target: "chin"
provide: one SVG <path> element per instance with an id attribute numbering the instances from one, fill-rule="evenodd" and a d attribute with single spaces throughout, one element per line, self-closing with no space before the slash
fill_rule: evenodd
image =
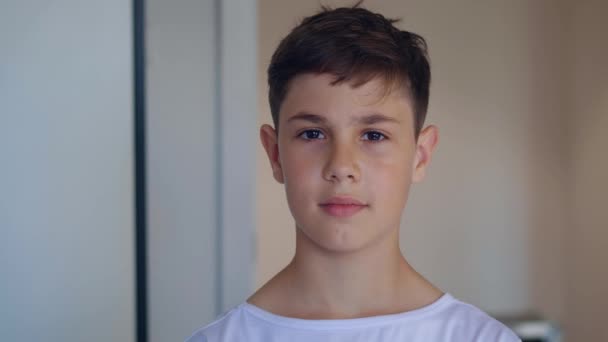
<path id="1" fill-rule="evenodd" d="M 309 242 L 315 245 L 319 248 L 327 252 L 334 253 L 351 253 L 363 249 L 372 240 L 372 236 L 365 236 L 360 230 L 358 231 L 357 227 L 337 226 L 331 226 L 327 227 L 323 227 L 320 231 L 314 231 L 314 232 L 303 230 L 304 235 L 308 238 Z"/>

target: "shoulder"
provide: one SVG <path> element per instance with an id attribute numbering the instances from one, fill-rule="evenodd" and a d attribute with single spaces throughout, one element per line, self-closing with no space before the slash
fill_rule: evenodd
<path id="1" fill-rule="evenodd" d="M 507 342 L 520 341 L 519 337 L 509 328 L 474 305 L 464 302 L 450 296 L 450 300 L 440 314 L 444 323 L 446 329 L 451 331 L 451 335 L 462 338 L 462 340 L 477 341 L 486 341 Z"/>
<path id="2" fill-rule="evenodd" d="M 242 308 L 244 304 L 241 304 L 230 309 L 219 316 L 212 322 L 194 332 L 185 342 L 210 342 L 222 340 L 228 336 L 231 330 L 237 329 L 239 325 L 239 318 L 241 315 Z"/>

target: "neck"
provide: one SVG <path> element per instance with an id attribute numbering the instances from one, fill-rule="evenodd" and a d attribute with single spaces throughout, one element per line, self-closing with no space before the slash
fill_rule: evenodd
<path id="1" fill-rule="evenodd" d="M 303 316 L 314 318 L 351 318 L 393 313 L 404 311 L 409 307 L 421 306 L 419 298 L 406 298 L 414 292 L 420 293 L 421 287 L 431 285 L 412 269 L 402 256 L 399 246 L 398 229 L 374 244 L 355 251 L 345 253 L 323 250 L 298 229 L 296 229 L 296 252 L 292 261 L 283 271 L 291 298 L 297 298 L 296 303 L 292 302 L 293 310 Z"/>

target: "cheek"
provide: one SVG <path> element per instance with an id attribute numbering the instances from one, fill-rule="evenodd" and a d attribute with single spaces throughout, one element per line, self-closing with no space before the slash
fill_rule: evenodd
<path id="1" fill-rule="evenodd" d="M 319 161 L 319 155 L 303 149 L 291 149 L 284 155 L 289 156 L 283 160 L 283 170 L 285 185 L 285 189 L 289 202 L 294 202 L 305 201 L 311 189 L 315 188 L 321 181 L 321 167 Z"/>
<path id="2" fill-rule="evenodd" d="M 388 156 L 376 156 L 376 158 L 370 158 L 366 164 L 364 172 L 364 182 L 368 183 L 371 191 L 375 193 L 379 200 L 385 200 L 401 202 L 403 196 L 408 190 L 412 174 L 410 156 L 393 153 Z"/>
<path id="3" fill-rule="evenodd" d="M 301 224 L 308 222 L 309 215 L 307 214 L 313 207 L 316 202 L 315 194 L 317 193 L 313 190 L 319 188 L 320 177 L 318 175 L 318 168 L 315 164 L 315 160 L 304 154 L 295 152 L 290 154 L 290 158 L 284 161 L 285 165 L 283 166 L 284 178 L 284 188 L 289 209 L 295 221 Z"/>

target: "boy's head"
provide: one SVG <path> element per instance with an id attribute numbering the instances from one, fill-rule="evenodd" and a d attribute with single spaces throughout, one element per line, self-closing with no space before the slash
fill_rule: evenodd
<path id="1" fill-rule="evenodd" d="M 398 88 L 406 93 L 410 100 L 414 116 L 414 134 L 416 139 L 423 125 L 428 107 L 430 81 L 431 77 L 425 40 L 420 36 L 410 32 L 400 30 L 392 25 L 395 21 L 357 6 L 350 8 L 338 8 L 333 10 L 324 7 L 320 13 L 306 18 L 283 39 L 273 55 L 268 71 L 269 99 L 271 112 L 275 129 L 279 129 L 281 105 L 290 89 L 291 82 L 296 76 L 309 73 L 334 75 L 333 84 L 347 83 L 356 88 L 374 78 L 381 78 L 387 89 Z"/>
<path id="2" fill-rule="evenodd" d="M 411 183 L 422 179 L 437 141 L 437 129 L 433 125 L 422 129 L 428 103 L 430 73 L 424 40 L 417 35 L 396 29 L 390 20 L 356 6 L 352 8 L 325 9 L 320 13 L 305 19 L 281 43 L 273 57 L 269 68 L 270 102 L 275 128 L 264 124 L 259 134 L 270 161 L 275 179 L 284 184 L 289 206 L 302 238 L 297 242 L 335 251 L 353 251 L 388 236 L 396 237 Z M 385 240 L 394 245 L 396 238 Z"/>

